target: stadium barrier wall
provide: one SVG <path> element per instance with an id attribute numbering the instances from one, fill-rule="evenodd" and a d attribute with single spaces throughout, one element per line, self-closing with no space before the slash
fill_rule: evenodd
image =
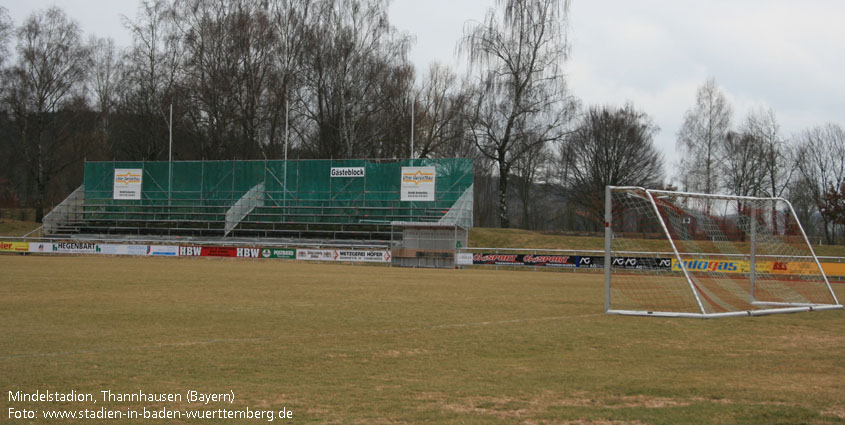
<path id="1" fill-rule="evenodd" d="M 353 249 L 349 248 L 319 249 L 288 248 L 261 246 L 170 245 L 120 244 L 58 240 L 60 241 L 36 242 L 0 241 L 0 252 L 13 253 L 92 255 L 158 256 L 254 258 L 339 262 L 390 263 L 391 257 L 389 249 Z"/>
<path id="2" fill-rule="evenodd" d="M 467 249 L 457 254 L 458 266 L 493 266 L 540 267 L 574 269 L 601 269 L 604 265 L 603 251 L 539 250 L 517 249 L 469 248 L 475 252 L 467 252 Z M 616 268 L 649 270 L 668 269 L 680 271 L 680 266 L 676 259 L 671 258 L 668 254 L 664 257 L 642 257 L 633 253 L 629 256 L 612 256 L 612 267 Z M 699 270 L 720 271 L 726 273 L 746 273 L 750 271 L 750 261 L 725 258 L 709 258 L 705 255 L 701 258 L 685 260 L 685 266 L 691 270 Z M 814 263 L 798 261 L 758 261 L 755 267 L 758 272 L 772 274 L 813 275 L 815 270 Z M 845 257 L 818 257 L 822 259 L 831 259 L 839 262 L 820 262 L 825 275 L 845 277 Z"/>
<path id="3" fill-rule="evenodd" d="M 391 263 L 392 255 L 389 249 L 368 247 L 363 249 L 356 249 L 348 247 L 316 248 L 300 248 L 250 245 L 240 246 L 153 244 L 125 244 L 56 240 L 32 242 L 6 240 L 0 242 L 0 253 L 70 254 L 77 255 L 180 256 L 281 259 L 307 261 L 385 263 Z M 512 266 L 575 269 L 602 269 L 604 264 L 604 258 L 599 252 L 571 251 L 564 253 L 539 250 L 498 250 L 506 252 L 468 252 L 464 249 L 456 255 L 457 266 Z M 714 270 L 726 273 L 747 273 L 750 269 L 750 262 L 743 260 L 704 257 L 697 259 L 685 260 L 685 266 L 691 270 Z M 664 269 L 681 270 L 677 260 L 668 256 L 664 258 L 633 256 L 612 256 L 613 267 L 629 269 Z M 758 272 L 774 274 L 812 274 L 807 262 L 762 261 L 755 263 Z M 826 275 L 845 277 L 845 258 L 835 257 L 820 257 L 824 259 L 834 259 L 840 262 L 820 262 Z M 480 249 L 488 251 L 497 251 L 493 249 Z M 517 251 L 531 251 L 528 253 L 521 253 Z"/>

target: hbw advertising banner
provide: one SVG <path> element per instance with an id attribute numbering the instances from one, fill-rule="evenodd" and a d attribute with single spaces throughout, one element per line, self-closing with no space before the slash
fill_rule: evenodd
<path id="1" fill-rule="evenodd" d="M 401 167 L 401 201 L 435 201 L 435 167 L 428 166 L 426 167 Z"/>

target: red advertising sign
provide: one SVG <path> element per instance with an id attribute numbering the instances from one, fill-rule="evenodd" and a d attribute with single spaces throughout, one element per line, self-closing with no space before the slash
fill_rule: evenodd
<path id="1" fill-rule="evenodd" d="M 237 257 L 237 248 L 233 247 L 207 247 L 203 246 L 201 253 L 202 256 L 221 257 Z"/>

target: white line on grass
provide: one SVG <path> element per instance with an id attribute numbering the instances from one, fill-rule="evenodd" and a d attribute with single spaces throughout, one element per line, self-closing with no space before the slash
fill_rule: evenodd
<path id="1" fill-rule="evenodd" d="M 3 357 L 7 360 L 24 358 L 49 357 L 84 354 L 90 354 L 128 350 L 142 350 L 159 348 L 186 347 L 200 345 L 235 343 L 258 343 L 281 339 L 286 339 L 286 337 L 271 338 L 267 337 L 258 337 L 256 338 L 221 338 L 193 341 L 158 343 L 119 347 L 109 347 L 79 350 L 39 353 L 16 354 Z M 430 326 L 344 332 L 334 333 L 322 333 L 302 336 L 303 338 L 316 337 L 336 337 L 362 335 L 378 335 L 402 333 L 447 329 L 452 329 L 535 322 L 585 318 L 605 315 L 600 313 L 565 316 L 557 316 L 489 321 L 448 324 Z M 289 338 L 300 337 L 298 336 L 290 336 Z"/>

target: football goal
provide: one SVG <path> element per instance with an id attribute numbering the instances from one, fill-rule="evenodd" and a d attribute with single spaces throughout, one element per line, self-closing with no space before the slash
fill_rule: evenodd
<path id="1" fill-rule="evenodd" d="M 645 315 L 679 317 L 713 317 L 768 314 L 842 308 L 790 203 L 783 198 L 770 198 L 716 195 L 608 186 L 605 195 L 605 312 L 612 314 Z"/>

